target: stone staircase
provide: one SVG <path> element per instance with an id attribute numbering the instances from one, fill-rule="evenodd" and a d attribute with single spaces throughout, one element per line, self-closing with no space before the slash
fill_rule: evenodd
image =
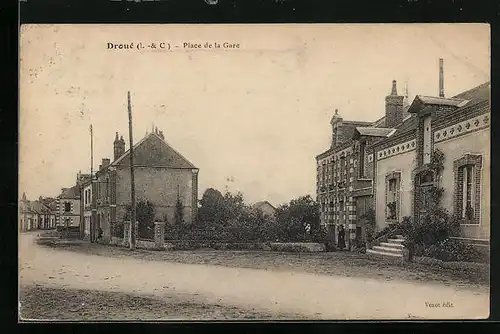
<path id="1" fill-rule="evenodd" d="M 379 242 L 379 245 L 375 245 L 370 248 L 366 250 L 366 254 L 373 259 L 385 261 L 398 264 L 402 264 L 406 261 L 405 250 L 405 246 L 402 244 L 405 240 L 402 235 L 396 235 L 395 239 L 390 238 L 383 242 Z"/>

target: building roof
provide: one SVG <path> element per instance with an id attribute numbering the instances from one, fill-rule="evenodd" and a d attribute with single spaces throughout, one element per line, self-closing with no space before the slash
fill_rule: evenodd
<path id="1" fill-rule="evenodd" d="M 411 113 L 415 113 L 421 110 L 423 106 L 430 105 L 450 106 L 457 107 L 461 107 L 467 104 L 469 100 L 453 98 L 433 97 L 429 96 L 417 95 L 410 106 L 407 112 Z"/>
<path id="2" fill-rule="evenodd" d="M 457 95 L 452 98 L 445 98 L 424 96 L 418 95 L 414 100 L 411 106 L 413 107 L 415 111 L 426 105 L 438 105 L 455 106 L 456 110 L 449 111 L 449 113 L 454 113 L 462 111 L 467 107 L 490 98 L 489 97 L 490 87 L 490 83 L 488 82 Z M 390 136 L 396 139 L 399 135 L 411 130 L 415 130 L 418 124 L 418 118 L 416 113 L 412 113 L 396 128 L 396 132 Z M 391 139 L 384 139 L 376 142 L 371 146 L 374 146 L 391 141 Z"/>
<path id="3" fill-rule="evenodd" d="M 389 128 L 369 127 L 356 127 L 356 133 L 361 136 L 383 137 L 388 137 L 392 135 L 396 130 L 397 129 Z"/>
<path id="4" fill-rule="evenodd" d="M 41 202 L 37 200 L 36 201 L 22 200 L 20 203 L 20 209 L 22 213 L 43 214 L 50 214 L 51 210 L 45 205 Z"/>
<path id="5" fill-rule="evenodd" d="M 64 188 L 62 189 L 62 193 L 58 196 L 59 198 L 74 199 L 78 199 L 80 198 L 80 194 L 79 187 L 76 185 L 70 188 Z"/>
<path id="6" fill-rule="evenodd" d="M 258 201 L 260 202 L 256 202 L 253 206 L 255 208 L 260 208 L 267 205 L 276 210 L 276 208 L 271 204 L 267 201 Z"/>
<path id="7" fill-rule="evenodd" d="M 461 93 L 453 97 L 453 98 L 470 100 L 489 100 L 490 98 L 491 88 L 491 84 L 488 80 L 488 82 L 484 83 L 469 90 Z"/>
<path id="8" fill-rule="evenodd" d="M 134 165 L 145 166 L 165 167 L 177 169 L 197 169 L 194 165 L 173 148 L 163 139 L 159 135 L 154 132 L 148 134 L 134 145 Z M 130 166 L 130 148 L 121 156 L 107 166 Z"/>
<path id="9" fill-rule="evenodd" d="M 380 118 L 374 122 L 372 124 L 373 127 L 383 127 L 385 124 L 385 116 L 384 116 Z"/>

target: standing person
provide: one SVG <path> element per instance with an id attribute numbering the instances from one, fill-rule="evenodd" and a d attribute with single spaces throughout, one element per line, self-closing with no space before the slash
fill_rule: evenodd
<path id="1" fill-rule="evenodd" d="M 343 225 L 341 225 L 339 226 L 338 239 L 338 249 L 342 251 L 345 247 L 345 231 Z"/>

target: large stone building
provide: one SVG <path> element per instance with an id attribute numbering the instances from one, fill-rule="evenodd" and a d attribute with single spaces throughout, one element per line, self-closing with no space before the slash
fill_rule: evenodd
<path id="1" fill-rule="evenodd" d="M 489 235 L 490 129 L 490 84 L 486 83 L 450 98 L 445 98 L 442 76 L 442 61 L 440 61 L 440 89 L 437 98 L 417 95 L 410 106 L 405 96 L 398 95 L 395 80 L 391 92 L 386 98 L 385 117 L 372 123 L 345 121 L 336 112 L 332 119 L 332 143 L 330 149 L 317 156 L 317 199 L 320 204 L 321 224 L 329 228 L 332 237 L 336 240 L 335 233 L 339 225 L 344 225 L 348 233 L 346 240 L 349 246 L 365 239 L 364 214 L 371 208 L 375 209 L 376 227 L 379 231 L 391 223 L 399 221 L 405 216 L 416 217 L 426 208 L 426 187 L 439 183 L 444 189 L 443 205 L 449 212 L 463 217 L 462 234 L 457 237 L 478 245 L 489 244 Z M 431 172 L 429 166 L 431 154 L 437 148 L 445 155 L 444 169 L 438 181 Z"/>
<path id="2" fill-rule="evenodd" d="M 175 222 L 176 205 L 179 200 L 182 204 L 183 210 L 183 222 L 192 223 L 197 217 L 198 179 L 198 169 L 190 162 L 166 143 L 162 132 L 156 129 L 134 145 L 134 170 L 136 201 L 146 200 L 154 203 L 157 221 Z M 130 150 L 125 151 L 125 140 L 116 133 L 113 145 L 114 158 L 112 162 L 109 158 L 102 159 L 102 163 L 96 173 L 93 191 L 88 182 L 82 185 L 84 204 L 83 218 L 81 222 L 83 232 L 90 233 L 95 229 L 87 225 L 91 221 L 96 221 L 95 228 L 102 229 L 104 242 L 109 241 L 111 234 L 110 227 L 112 222 L 121 222 L 125 220 L 126 210 L 131 201 Z M 91 213 L 91 207 L 94 200 L 96 209 L 95 220 Z"/>

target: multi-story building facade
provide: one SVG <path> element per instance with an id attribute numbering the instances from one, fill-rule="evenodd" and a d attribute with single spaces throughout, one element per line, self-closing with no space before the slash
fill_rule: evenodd
<path id="1" fill-rule="evenodd" d="M 64 229 L 75 230 L 79 229 L 80 223 L 80 195 L 79 186 L 80 185 L 76 184 L 70 188 L 62 188 L 61 194 L 57 197 L 56 202 L 56 223 L 57 229 Z"/>
<path id="2" fill-rule="evenodd" d="M 375 209 L 376 229 L 381 230 L 389 224 L 399 221 L 405 216 L 416 217 L 425 210 L 428 199 L 426 192 L 427 186 L 439 184 L 444 188 L 443 206 L 450 212 L 463 218 L 462 234 L 456 237 L 481 245 L 489 245 L 489 184 L 490 180 L 489 163 L 490 83 L 484 84 L 450 98 L 444 98 L 441 60 L 440 65 L 440 88 L 438 97 L 416 96 L 410 106 L 404 97 L 397 94 L 396 82 L 393 81 L 391 94 L 386 97 L 385 117 L 371 123 L 345 122 L 336 112 L 332 119 L 332 144 L 330 149 L 317 156 L 317 199 L 320 204 L 321 224 L 328 227 L 334 239 L 336 228 L 343 224 L 348 232 L 346 239 L 349 247 L 365 239 L 364 215 L 368 209 Z M 431 174 L 429 165 L 432 152 L 437 149 L 444 153 L 445 158 L 443 174 L 439 176 Z"/>
<path id="3" fill-rule="evenodd" d="M 331 237 L 336 240 L 336 232 L 339 225 L 343 225 L 348 233 L 346 239 L 348 248 L 354 244 L 355 240 L 361 240 L 364 233 L 363 228 L 355 223 L 373 206 L 373 172 L 374 158 L 371 145 L 376 142 L 392 135 L 408 116 L 406 111 L 408 107 L 405 103 L 405 97 L 397 94 L 396 81 L 393 81 L 391 94 L 386 97 L 386 105 L 385 116 L 373 122 L 352 121 L 344 120 L 336 110 L 331 120 L 332 130 L 331 148 L 316 157 L 317 169 L 317 200 L 320 206 L 320 224 L 328 230 Z"/>
<path id="4" fill-rule="evenodd" d="M 181 201 L 183 209 L 183 222 L 192 223 L 197 217 L 198 189 L 198 169 L 190 162 L 166 143 L 162 132 L 156 129 L 134 145 L 134 170 L 136 201 L 146 200 L 152 202 L 155 208 L 156 215 L 155 219 L 160 221 L 175 222 L 176 202 Z M 93 188 L 90 188 L 90 206 L 95 205 L 96 211 L 94 220 L 88 209 L 89 203 L 84 201 L 84 218 L 90 216 L 90 221 L 95 221 L 95 228 L 102 230 L 104 242 L 109 241 L 111 234 L 111 223 L 124 221 L 127 208 L 131 200 L 130 150 L 125 151 L 125 141 L 116 134 L 114 145 L 114 159 L 112 163 L 108 158 L 102 159 L 102 163 L 95 175 Z M 85 230 L 92 231 L 92 223 L 89 229 L 85 224 L 85 220 L 81 220 Z M 89 191 L 89 184 L 85 183 L 83 189 Z"/>
<path id="5" fill-rule="evenodd" d="M 92 186 L 91 179 L 90 177 L 83 182 L 82 182 L 81 186 L 80 195 L 82 200 L 81 211 L 81 234 L 84 240 L 90 240 L 91 230 L 92 208 Z"/>

